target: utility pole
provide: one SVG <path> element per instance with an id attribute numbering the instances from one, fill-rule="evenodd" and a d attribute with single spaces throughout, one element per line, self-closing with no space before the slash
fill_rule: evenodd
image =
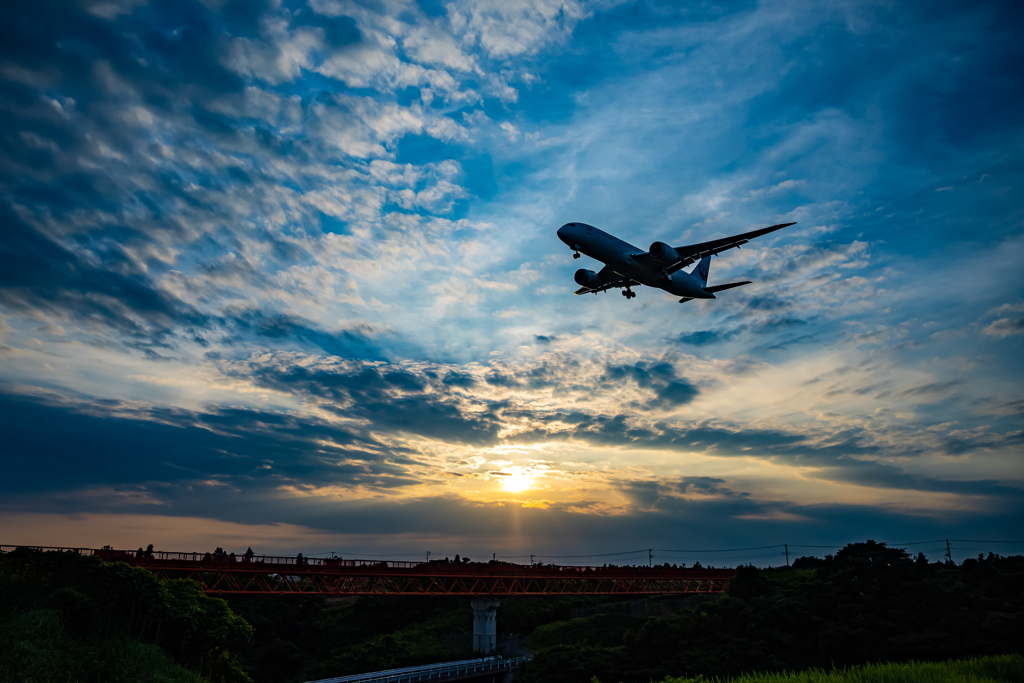
<path id="1" fill-rule="evenodd" d="M 534 564 L 534 559 L 535 555 L 531 554 L 530 556 L 531 560 L 531 566 L 535 565 Z"/>
<path id="2" fill-rule="evenodd" d="M 493 553 L 492 556 L 492 561 L 496 561 L 496 553 Z"/>
<path id="3" fill-rule="evenodd" d="M 785 549 L 786 561 L 786 566 L 789 567 L 788 545 L 789 544 L 784 544 Z"/>
<path id="4" fill-rule="evenodd" d="M 652 554 L 653 550 L 649 548 L 649 567 L 653 567 L 653 556 Z"/>
<path id="5" fill-rule="evenodd" d="M 947 552 L 947 560 L 951 565 L 952 563 L 949 540 L 947 539 L 946 538 Z"/>
<path id="6" fill-rule="evenodd" d="M 426 553 L 426 560 L 428 564 L 429 562 L 429 558 L 431 553 L 432 552 L 428 551 Z"/>

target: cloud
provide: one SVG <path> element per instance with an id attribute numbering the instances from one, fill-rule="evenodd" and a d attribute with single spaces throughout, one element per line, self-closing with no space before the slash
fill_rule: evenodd
<path id="1" fill-rule="evenodd" d="M 935 20 L 910 5 L 838 7 L 810 13 L 789 1 L 680 14 L 615 2 L 387 3 L 314 0 L 300 7 L 261 3 L 130 2 L 21 3 L 0 27 L 0 322 L 5 408 L 5 505 L 37 510 L 147 512 L 264 525 L 252 532 L 279 544 L 276 523 L 314 539 L 353 543 L 392 533 L 392 547 L 438 538 L 562 545 L 553 528 L 586 545 L 678 536 L 681 525 L 748 543 L 765 529 L 829 534 L 896 529 L 931 533 L 942 525 L 1016 529 L 1022 423 L 1014 392 L 1020 381 L 1019 161 L 1006 141 L 1019 139 L 1019 44 L 1008 9 L 963 5 Z M 657 239 L 691 243 L 783 221 L 799 224 L 720 256 L 713 277 L 754 282 L 711 301 L 680 305 L 647 288 L 631 304 L 614 297 L 571 297 L 573 261 L 552 233 L 565 220 L 585 220 L 640 246 Z M 495 480 L 515 468 L 536 473 L 533 490 L 503 491 Z M 951 289 L 933 285 L 942 272 L 965 273 Z"/>
<path id="2" fill-rule="evenodd" d="M 1000 339 L 1018 335 L 1024 333 L 1024 318 L 1000 318 L 991 323 L 983 329 L 983 333 Z"/>
<path id="3" fill-rule="evenodd" d="M 8 494 L 44 490 L 65 490 L 85 487 L 142 485 L 159 497 L 163 486 L 177 482 L 189 486 L 211 481 L 232 487 L 260 489 L 312 484 L 385 489 L 418 484 L 418 479 L 410 475 L 406 453 L 385 446 L 364 431 L 329 423 L 317 418 L 226 407 L 203 412 L 158 408 L 136 411 L 112 402 L 85 401 L 65 402 L 1 393 L 6 435 L 4 465 L 7 470 L 3 485 Z M 62 424 L 61 430 L 52 430 L 47 425 Z"/>
<path id="4" fill-rule="evenodd" d="M 454 2 L 447 5 L 449 21 L 455 34 L 470 44 L 477 43 L 494 59 L 504 59 L 538 51 L 551 42 L 566 40 L 571 34 L 577 22 L 589 14 L 580 3 L 569 0 L 551 0 L 530 3 L 489 0 L 485 2 Z"/>
<path id="5" fill-rule="evenodd" d="M 698 388 L 683 378 L 676 377 L 675 367 L 665 362 L 654 364 L 642 362 L 629 366 L 608 366 L 606 377 L 611 381 L 630 380 L 640 387 L 653 390 L 655 396 L 647 403 L 647 407 L 672 407 L 686 404 L 694 400 L 699 393 Z"/>
<path id="6" fill-rule="evenodd" d="M 688 333 L 683 333 L 674 339 L 677 343 L 686 345 L 701 346 L 728 341 L 738 336 L 743 331 L 743 327 L 730 330 L 717 331 L 713 330 L 701 330 Z"/>
<path id="7" fill-rule="evenodd" d="M 179 325 L 204 324 L 204 316 L 155 285 L 145 272 L 135 268 L 123 252 L 114 247 L 103 250 L 104 267 L 100 267 L 57 243 L 8 210 L 0 213 L 0 221 L 5 225 L 0 244 L 0 302 L 7 310 L 23 312 L 32 311 L 46 312 L 58 318 L 73 316 L 80 323 L 106 326 L 143 346 L 165 346 Z"/>
<path id="8" fill-rule="evenodd" d="M 234 38 L 225 47 L 220 63 L 228 69 L 239 75 L 259 79 L 273 85 L 299 78 L 304 70 L 313 68 L 312 53 L 322 47 L 324 36 L 323 29 L 299 29 L 290 31 L 286 19 L 266 17 L 263 22 L 262 31 L 268 40 L 263 41 L 242 37 Z"/>

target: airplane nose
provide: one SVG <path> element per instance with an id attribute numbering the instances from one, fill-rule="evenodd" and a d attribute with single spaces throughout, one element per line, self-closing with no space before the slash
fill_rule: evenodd
<path id="1" fill-rule="evenodd" d="M 570 237 L 569 233 L 570 229 L 569 224 L 566 224 L 559 228 L 556 233 L 559 238 L 564 242 L 568 244 Z"/>

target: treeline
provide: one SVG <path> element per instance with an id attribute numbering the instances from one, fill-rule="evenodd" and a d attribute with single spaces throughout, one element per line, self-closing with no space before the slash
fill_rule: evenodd
<path id="1" fill-rule="evenodd" d="M 498 632 L 530 636 L 527 645 L 538 653 L 525 670 L 521 683 L 578 682 L 646 683 L 673 677 L 728 678 L 755 672 L 826 670 L 875 662 L 931 661 L 1022 652 L 1024 639 L 1024 558 L 990 556 L 952 566 L 913 559 L 901 550 L 870 542 L 852 545 L 825 559 L 801 558 L 790 568 L 761 570 L 743 566 L 722 599 L 665 617 L 640 617 L 605 613 L 571 620 L 571 609 L 620 601 L 621 597 L 540 596 L 500 598 Z M 468 598 L 397 596 L 327 599 L 309 596 L 233 596 L 227 601 L 205 596 L 196 582 L 162 581 L 144 569 L 71 554 L 20 549 L 0 556 L 0 681 L 152 681 L 288 683 L 469 657 L 473 617 Z"/>
<path id="2" fill-rule="evenodd" d="M 292 683 L 479 656 L 471 651 L 473 614 L 468 597 L 404 596 L 337 598 L 262 596 L 230 596 L 228 600 L 231 608 L 255 627 L 255 644 L 241 653 L 240 662 L 256 683 Z M 497 614 L 500 632 L 527 635 L 538 626 L 569 617 L 571 609 L 620 599 L 614 598 L 552 596 L 548 597 L 503 597 Z"/>
<path id="3" fill-rule="evenodd" d="M 143 683 L 173 681 L 231 683 L 247 683 L 251 679 L 239 665 L 236 653 L 247 649 L 252 642 L 253 628 L 228 608 L 226 601 L 205 596 L 199 583 L 185 580 L 162 581 L 145 569 L 71 553 L 47 552 L 23 548 L 0 555 L 0 681 L 66 682 L 71 681 Z"/>
<path id="4" fill-rule="evenodd" d="M 639 618 L 602 614 L 538 627 L 528 644 L 539 652 L 525 671 L 522 683 L 588 683 L 595 676 L 606 681 L 637 683 L 672 677 L 729 677 L 757 671 L 828 669 L 874 662 L 944 659 L 1021 652 L 1024 646 L 1024 557 L 1004 558 L 992 555 L 958 565 L 930 564 L 921 556 L 916 562 L 905 551 L 870 542 L 850 545 L 827 559 L 801 558 L 790 568 L 763 570 L 741 567 L 723 600 L 666 618 Z"/>

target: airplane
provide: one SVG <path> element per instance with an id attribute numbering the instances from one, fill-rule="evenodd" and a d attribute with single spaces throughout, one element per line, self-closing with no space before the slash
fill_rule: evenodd
<path id="1" fill-rule="evenodd" d="M 721 252 L 745 244 L 750 240 L 795 224 L 791 223 L 779 224 L 730 237 L 675 248 L 663 242 L 655 241 L 646 252 L 588 224 L 573 221 L 558 228 L 557 236 L 574 251 L 573 258 L 578 259 L 582 253 L 604 263 L 604 267 L 598 273 L 582 268 L 576 271 L 574 279 L 581 287 L 574 294 L 596 293 L 615 288 L 623 288 L 622 295 L 628 299 L 636 297 L 631 287 L 644 285 L 658 288 L 680 297 L 680 304 L 696 299 L 714 299 L 717 292 L 749 284 L 750 280 L 707 287 L 710 259 Z M 699 260 L 696 267 L 689 273 L 681 269 Z"/>

